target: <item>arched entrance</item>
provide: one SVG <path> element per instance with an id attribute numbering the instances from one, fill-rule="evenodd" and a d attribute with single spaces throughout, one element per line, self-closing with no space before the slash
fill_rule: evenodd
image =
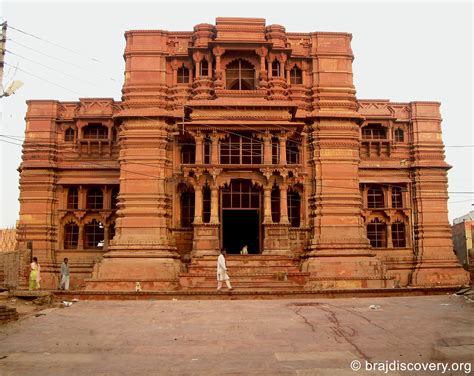
<path id="1" fill-rule="evenodd" d="M 242 247 L 247 244 L 249 254 L 260 254 L 261 225 L 261 190 L 254 186 L 250 180 L 244 179 L 233 179 L 229 185 L 221 190 L 222 245 L 226 249 L 229 254 L 239 254 Z"/>

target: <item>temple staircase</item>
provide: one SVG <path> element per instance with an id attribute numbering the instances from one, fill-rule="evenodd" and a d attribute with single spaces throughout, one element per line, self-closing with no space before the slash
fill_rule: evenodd
<path id="1" fill-rule="evenodd" d="M 287 256 L 267 255 L 226 255 L 226 263 L 232 286 L 235 290 L 242 291 L 303 291 L 309 279 L 309 273 L 301 272 L 299 259 L 295 259 Z M 181 289 L 192 291 L 212 291 L 216 290 L 216 272 L 217 256 L 206 256 L 198 258 L 193 258 L 189 265 L 187 273 L 181 273 L 179 277 Z M 226 290 L 225 283 L 222 290 Z"/>

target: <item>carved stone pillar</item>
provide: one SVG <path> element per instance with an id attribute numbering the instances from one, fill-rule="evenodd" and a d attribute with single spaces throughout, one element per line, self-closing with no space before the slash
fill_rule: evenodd
<path id="1" fill-rule="evenodd" d="M 264 217 L 263 224 L 269 224 L 273 223 L 271 212 L 271 197 L 272 187 L 268 185 L 267 184 L 264 188 Z"/>
<path id="2" fill-rule="evenodd" d="M 84 248 L 84 224 L 80 223 L 79 225 L 78 242 L 77 249 L 79 250 L 83 250 Z"/>
<path id="3" fill-rule="evenodd" d="M 194 137 L 195 141 L 195 164 L 199 165 L 203 164 L 203 136 L 199 133 Z"/>
<path id="4" fill-rule="evenodd" d="M 219 191 L 217 186 L 211 186 L 211 210 L 210 223 L 215 224 L 219 224 L 218 205 L 218 199 Z"/>
<path id="5" fill-rule="evenodd" d="M 286 155 L 286 143 L 287 139 L 286 135 L 282 135 L 279 137 L 280 151 L 280 165 L 285 165 L 287 164 Z"/>
<path id="6" fill-rule="evenodd" d="M 214 85 L 215 89 L 223 89 L 224 87 L 223 76 L 223 72 L 221 66 L 221 57 L 225 52 L 224 48 L 219 47 L 215 47 L 213 50 L 213 55 L 214 53 L 216 63 L 215 78 Z"/>
<path id="7" fill-rule="evenodd" d="M 203 201 L 202 188 L 200 185 L 196 185 L 195 188 L 195 211 L 193 224 L 202 224 L 202 217 Z"/>
<path id="8" fill-rule="evenodd" d="M 211 134 L 211 163 L 212 165 L 216 165 L 219 164 L 219 149 L 218 151 L 219 143 L 219 137 L 217 134 L 213 134 L 212 136 Z"/>
<path id="9" fill-rule="evenodd" d="M 280 187 L 280 223 L 283 224 L 289 224 L 288 211 L 287 198 L 287 194 L 288 188 L 287 184 L 281 184 Z"/>
<path id="10" fill-rule="evenodd" d="M 387 248 L 393 248 L 392 231 L 391 225 L 392 224 L 388 223 L 386 225 L 387 244 Z"/>
<path id="11" fill-rule="evenodd" d="M 272 146 L 271 141 L 272 137 L 270 133 L 268 132 L 267 131 L 263 137 L 264 151 L 264 165 L 268 165 L 272 164 Z"/>

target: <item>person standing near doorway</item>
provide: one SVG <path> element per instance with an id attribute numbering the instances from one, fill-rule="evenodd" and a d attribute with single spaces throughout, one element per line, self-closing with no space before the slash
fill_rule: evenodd
<path id="1" fill-rule="evenodd" d="M 61 266 L 61 276 L 60 289 L 65 290 L 69 290 L 70 275 L 69 271 L 68 258 L 64 258 L 64 260 Z"/>
<path id="2" fill-rule="evenodd" d="M 31 271 L 30 270 L 29 283 L 29 290 L 36 290 L 40 288 L 40 279 L 41 281 L 40 272 L 40 266 L 38 262 L 37 257 L 33 257 L 33 260 L 30 265 Z"/>
<path id="3" fill-rule="evenodd" d="M 222 282 L 225 281 L 226 285 L 229 290 L 233 290 L 233 289 L 230 283 L 229 277 L 227 273 L 226 260 L 225 261 L 226 249 L 224 248 L 221 249 L 221 253 L 219 256 L 217 260 L 217 290 L 220 290 L 222 287 Z"/>

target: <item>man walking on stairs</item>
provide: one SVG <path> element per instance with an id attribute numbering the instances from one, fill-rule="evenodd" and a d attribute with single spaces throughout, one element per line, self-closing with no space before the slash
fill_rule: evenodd
<path id="1" fill-rule="evenodd" d="M 230 283 L 229 277 L 227 273 L 226 261 L 225 260 L 226 250 L 227 249 L 223 248 L 221 249 L 221 253 L 219 256 L 217 260 L 217 290 L 220 290 L 222 287 L 222 281 L 225 281 L 226 285 L 229 290 L 233 290 L 233 289 Z"/>

